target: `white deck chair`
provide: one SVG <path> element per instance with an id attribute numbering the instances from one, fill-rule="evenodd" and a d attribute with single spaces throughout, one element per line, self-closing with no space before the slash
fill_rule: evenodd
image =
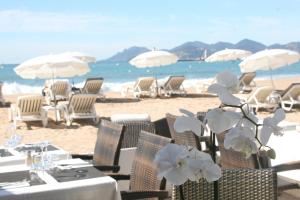
<path id="1" fill-rule="evenodd" d="M 136 82 L 133 87 L 127 87 L 125 90 L 126 95 L 123 96 L 128 96 L 129 93 L 133 93 L 133 96 L 138 98 L 142 96 L 156 97 L 157 93 L 156 94 L 155 83 L 155 78 L 153 77 L 140 77 Z"/>
<path id="2" fill-rule="evenodd" d="M 300 105 L 300 83 L 292 83 L 287 89 L 282 92 L 280 100 L 281 106 L 284 110 L 290 111 L 294 105 Z"/>
<path id="3" fill-rule="evenodd" d="M 247 100 L 247 104 L 248 103 L 250 107 L 255 108 L 256 113 L 259 109 L 259 108 L 272 109 L 273 111 L 278 107 L 278 103 L 276 102 L 272 102 L 272 98 L 271 100 L 270 97 L 271 93 L 272 95 L 273 89 L 272 87 L 265 86 L 267 87 L 259 87 L 257 88 L 252 92 Z"/>
<path id="4" fill-rule="evenodd" d="M 102 77 L 98 77 L 96 78 L 90 78 L 86 79 L 85 85 L 84 86 L 81 90 L 81 93 L 88 94 L 95 94 L 99 95 L 103 82 L 103 78 Z"/>
<path id="5" fill-rule="evenodd" d="M 43 109 L 42 104 L 43 100 L 43 96 L 37 95 L 33 95 L 29 96 L 22 96 L 18 97 L 17 102 L 16 104 L 12 104 L 10 109 L 9 116 L 9 121 L 13 121 L 16 128 L 16 126 L 18 121 L 42 121 L 43 126 L 46 127 L 48 122 L 47 116 L 47 112 Z"/>
<path id="6" fill-rule="evenodd" d="M 4 83 L 0 82 L 0 102 L 2 105 L 3 107 L 5 104 L 5 102 L 2 91 L 3 84 Z"/>
<path id="7" fill-rule="evenodd" d="M 185 89 L 184 89 L 182 84 L 185 79 L 185 77 L 183 76 L 170 76 L 166 82 L 162 85 L 160 89 L 160 93 L 165 95 L 166 96 L 170 96 L 174 94 L 185 95 L 187 93 Z"/>
<path id="8" fill-rule="evenodd" d="M 246 72 L 248 73 L 243 73 L 239 78 L 239 87 L 241 88 L 241 92 L 251 92 L 253 87 L 256 87 L 256 83 L 255 83 L 254 79 L 256 76 L 256 72 Z"/>
<path id="9" fill-rule="evenodd" d="M 57 106 L 63 106 L 64 114 L 64 116 L 66 120 L 67 126 L 71 125 L 74 119 L 92 119 L 96 124 L 98 121 L 98 117 L 96 113 L 95 106 L 94 106 L 97 96 L 98 95 L 90 94 L 76 94 L 72 95 L 68 104 L 62 104 Z"/>
<path id="10" fill-rule="evenodd" d="M 58 80 L 51 84 L 51 80 L 47 90 L 45 90 L 46 99 L 46 103 L 50 105 L 51 102 L 58 101 L 63 101 L 68 99 L 70 90 L 70 85 L 68 81 Z"/>

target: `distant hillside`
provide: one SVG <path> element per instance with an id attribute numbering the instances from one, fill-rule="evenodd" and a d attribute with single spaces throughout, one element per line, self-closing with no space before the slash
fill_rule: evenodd
<path id="1" fill-rule="evenodd" d="M 149 51 L 150 50 L 144 47 L 138 47 L 134 46 L 124 50 L 121 52 L 119 52 L 113 56 L 107 59 L 109 61 L 122 62 L 126 62 L 130 60 L 136 56 L 142 53 Z"/>
<path id="2" fill-rule="evenodd" d="M 268 48 L 272 49 L 273 48 L 279 48 L 288 49 L 300 52 L 300 42 L 292 42 L 285 44 L 275 44 L 268 46 L 258 42 L 248 39 L 244 39 L 235 44 L 230 43 L 221 41 L 214 44 L 209 44 L 199 41 L 187 42 L 178 46 L 168 50 L 178 56 L 180 60 L 199 60 L 206 50 L 208 56 L 215 52 L 228 48 L 233 48 L 246 50 L 250 51 L 254 53 L 261 50 Z M 107 61 L 127 62 L 134 57 L 139 54 L 150 50 L 144 47 L 131 47 L 126 49 L 107 59 Z"/>

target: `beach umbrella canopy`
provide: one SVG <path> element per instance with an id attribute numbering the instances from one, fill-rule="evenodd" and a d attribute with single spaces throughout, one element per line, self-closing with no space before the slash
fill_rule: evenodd
<path id="1" fill-rule="evenodd" d="M 154 67 L 158 67 L 175 63 L 178 61 L 178 57 L 175 55 L 166 51 L 154 50 L 152 51 L 151 51 L 140 54 L 129 61 L 130 64 L 137 67 L 137 68 Z"/>
<path id="2" fill-rule="evenodd" d="M 251 55 L 253 54 L 249 51 L 237 49 L 226 49 L 214 53 L 205 59 L 206 62 L 220 62 L 236 60 L 242 60 Z"/>
<path id="3" fill-rule="evenodd" d="M 95 62 L 96 60 L 96 58 L 87 54 L 80 52 L 65 52 L 58 55 L 69 56 L 74 57 L 80 60 L 88 63 L 91 62 Z"/>
<path id="4" fill-rule="evenodd" d="M 28 79 L 32 79 L 39 78 L 43 79 L 52 78 L 63 78 L 83 75 L 89 72 L 90 69 L 87 63 L 80 60 L 76 58 L 70 56 L 56 55 L 45 55 L 47 56 L 42 56 L 31 59 L 26 61 L 19 65 L 14 69 L 17 74 L 23 78 Z"/>
<path id="5" fill-rule="evenodd" d="M 299 53 L 298 53 L 294 51 L 283 49 L 269 49 L 261 51 L 260 51 L 248 57 L 239 64 L 240 68 L 242 72 L 253 72 L 259 70 L 271 70 L 295 63 L 299 61 L 300 57 Z"/>
<path id="6" fill-rule="evenodd" d="M 253 72 L 259 70 L 270 70 L 271 72 L 271 80 L 273 88 L 275 88 L 273 79 L 272 74 L 272 70 L 292 64 L 298 62 L 300 58 L 300 56 L 297 52 L 289 50 L 283 49 L 269 49 L 261 51 L 260 51 L 248 57 L 239 64 L 242 73 L 249 72 Z"/>

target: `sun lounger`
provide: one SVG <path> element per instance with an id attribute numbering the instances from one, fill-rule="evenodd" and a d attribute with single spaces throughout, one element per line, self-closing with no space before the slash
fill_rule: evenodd
<path id="1" fill-rule="evenodd" d="M 2 105 L 3 107 L 5 104 L 5 102 L 2 91 L 3 84 L 4 83 L 0 82 L 0 102 Z"/>
<path id="2" fill-rule="evenodd" d="M 170 96 L 174 94 L 185 95 L 187 93 L 183 87 L 183 85 L 182 84 L 185 79 L 185 77 L 183 76 L 170 76 L 166 82 L 160 87 L 160 92 L 161 96 L 162 94 L 166 96 Z"/>
<path id="3" fill-rule="evenodd" d="M 98 117 L 96 113 L 95 106 L 94 106 L 97 96 L 98 95 L 88 94 L 76 94 L 72 95 L 68 104 L 62 104 L 57 106 L 63 106 L 64 114 L 64 116 L 66 120 L 67 126 L 71 125 L 73 120 L 76 119 L 92 119 L 96 124 L 98 121 Z"/>
<path id="4" fill-rule="evenodd" d="M 70 86 L 69 82 L 67 81 L 62 80 L 58 80 L 53 83 L 51 83 L 51 80 L 45 84 L 47 88 L 45 89 L 45 93 L 46 103 L 50 105 L 51 102 L 64 101 L 68 99 L 69 98 Z M 50 81 L 50 84 L 47 84 L 49 83 Z"/>
<path id="5" fill-rule="evenodd" d="M 128 96 L 129 93 L 133 93 L 133 96 L 138 98 L 142 96 L 156 97 L 157 93 L 156 94 L 155 82 L 155 78 L 153 77 L 140 77 L 136 82 L 133 87 L 127 87 L 125 91 L 125 95 L 122 96 Z M 124 94 L 124 91 L 123 92 Z"/>
<path id="6" fill-rule="evenodd" d="M 254 79 L 256 76 L 256 72 L 247 72 L 249 73 L 244 73 L 240 76 L 239 81 L 239 86 L 242 92 L 247 93 L 247 92 L 251 92 L 253 87 L 257 86 L 256 85 L 255 81 L 254 83 Z"/>
<path id="7" fill-rule="evenodd" d="M 17 121 L 42 121 L 43 126 L 46 127 L 48 121 L 47 116 L 47 112 L 42 108 L 43 97 L 38 95 L 34 95 L 30 96 L 22 96 L 18 97 L 16 105 L 12 104 L 11 106 L 9 114 L 9 120 L 14 122 L 15 127 L 17 125 Z"/>
<path id="8" fill-rule="evenodd" d="M 281 93 L 280 101 L 281 105 L 281 107 L 285 110 L 290 111 L 293 107 L 295 105 L 300 105 L 300 83 L 293 83 L 285 90 Z"/>
<path id="9" fill-rule="evenodd" d="M 258 87 L 252 92 L 247 100 L 249 106 L 256 109 L 255 110 L 256 112 L 261 108 L 270 109 L 275 110 L 278 106 L 278 102 L 272 102 L 272 98 L 270 96 L 273 92 L 273 88 L 271 87 Z"/>
<path id="10" fill-rule="evenodd" d="M 90 78 L 86 79 L 86 81 L 84 87 L 81 89 L 81 93 L 88 94 L 95 94 L 99 95 L 103 82 L 104 79 L 101 77 L 97 77 L 95 78 Z"/>

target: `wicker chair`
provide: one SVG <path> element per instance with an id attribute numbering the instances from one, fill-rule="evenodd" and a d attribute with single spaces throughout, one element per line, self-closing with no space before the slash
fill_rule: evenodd
<path id="1" fill-rule="evenodd" d="M 114 172 L 118 172 L 120 167 L 118 165 L 121 146 L 124 134 L 124 128 L 122 125 L 118 124 L 102 119 L 98 130 L 97 139 L 95 146 L 94 153 L 93 155 L 82 155 L 74 154 L 73 153 L 72 158 L 80 158 L 86 160 L 92 160 L 93 164 L 99 169 L 104 171 L 108 171 L 112 170 Z"/>
<path id="2" fill-rule="evenodd" d="M 300 169 L 300 162 L 294 162 L 282 164 L 274 166 L 271 166 L 270 161 L 265 152 L 263 151 L 258 154 L 252 154 L 247 160 L 245 157 L 242 153 L 229 149 L 225 149 L 224 146 L 224 141 L 225 133 L 221 133 L 216 135 L 218 143 L 220 154 L 220 163 L 222 167 L 227 169 L 234 168 L 238 168 L 259 169 L 265 169 L 272 168 L 276 173 L 279 172 L 291 170 Z M 289 184 L 287 185 L 279 186 L 278 189 L 280 193 L 282 190 L 299 188 L 299 184 Z"/>
<path id="3" fill-rule="evenodd" d="M 222 169 L 222 176 L 214 187 L 214 183 L 209 183 L 202 179 L 199 180 L 199 182 L 195 182 L 189 181 L 182 185 L 181 189 L 177 186 L 173 188 L 172 199 L 175 200 L 190 200 L 194 199 L 201 200 L 215 200 L 213 199 L 228 200 L 238 199 L 253 200 L 261 199 L 268 200 L 277 200 L 277 177 L 276 172 L 272 169 Z M 180 189 L 182 192 L 183 198 L 181 198 Z"/>
<path id="4" fill-rule="evenodd" d="M 177 116 L 172 115 L 168 113 L 167 112 L 166 117 L 167 121 L 172 139 L 174 139 L 175 143 L 180 145 L 184 145 L 188 146 L 195 147 L 200 150 L 201 150 L 200 138 L 193 133 L 194 132 L 177 133 L 174 128 L 174 124 Z"/>
<path id="5" fill-rule="evenodd" d="M 131 175 L 112 174 L 111 176 L 117 180 L 130 180 L 129 191 L 121 191 L 121 195 L 123 200 L 130 199 L 137 199 L 154 198 L 163 199 L 168 197 L 168 192 L 164 190 L 165 188 L 165 180 L 158 180 L 157 175 L 157 171 L 156 166 L 153 162 L 156 153 L 167 144 L 172 142 L 171 138 L 167 138 L 143 131 L 141 131 L 139 140 L 135 156 L 132 167 Z"/>
<path id="6" fill-rule="evenodd" d="M 124 148 L 137 147 L 139 137 L 141 130 L 156 134 L 155 133 L 155 127 L 153 123 L 148 121 L 127 121 L 129 122 L 124 121 L 122 122 L 117 122 L 121 124 L 125 127 L 124 133 L 124 137 L 121 148 Z"/>

